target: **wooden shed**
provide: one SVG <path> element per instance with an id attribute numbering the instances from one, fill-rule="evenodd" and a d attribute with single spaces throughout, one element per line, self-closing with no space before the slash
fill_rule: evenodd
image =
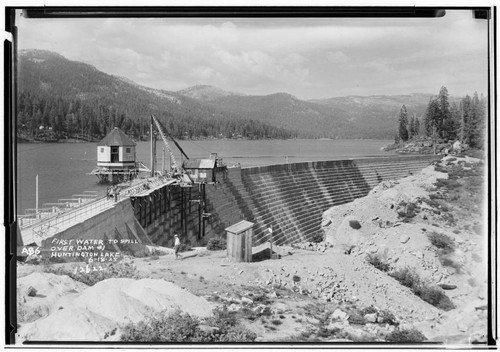
<path id="1" fill-rule="evenodd" d="M 217 174 L 223 173 L 226 168 L 222 158 L 218 157 L 216 153 L 211 153 L 210 158 L 206 159 L 199 159 L 185 160 L 182 166 L 185 171 L 189 174 L 191 179 L 195 182 L 206 183 L 213 182 L 217 182 Z"/>
<path id="2" fill-rule="evenodd" d="M 183 169 L 190 175 L 191 179 L 195 182 L 215 182 L 215 175 L 216 161 L 213 159 L 195 159 L 193 160 L 187 160 L 183 162 Z"/>
<path id="3" fill-rule="evenodd" d="M 225 229 L 227 233 L 227 256 L 231 259 L 238 262 L 252 262 L 252 249 L 253 223 L 245 220 L 243 220 Z"/>

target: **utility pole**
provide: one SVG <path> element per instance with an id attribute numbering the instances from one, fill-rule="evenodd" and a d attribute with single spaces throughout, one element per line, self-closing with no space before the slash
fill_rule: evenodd
<path id="1" fill-rule="evenodd" d="M 162 167 L 162 175 L 165 171 L 165 149 L 163 146 L 162 150 L 163 150 Z"/>
<path id="2" fill-rule="evenodd" d="M 36 176 L 36 218 L 40 217 L 39 216 L 39 206 L 38 189 L 38 173 Z"/>
<path id="3" fill-rule="evenodd" d="M 154 175 L 154 144 L 153 125 L 153 119 L 151 116 L 150 127 L 150 135 L 151 159 L 151 177 L 155 176 Z"/>

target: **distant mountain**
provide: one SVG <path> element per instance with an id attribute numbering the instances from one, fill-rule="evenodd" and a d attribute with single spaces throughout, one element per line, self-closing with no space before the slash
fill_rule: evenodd
<path id="1" fill-rule="evenodd" d="M 408 112 L 422 119 L 431 95 L 421 94 L 394 96 L 372 96 L 368 97 L 352 96 L 319 100 L 301 100 L 294 96 L 286 93 L 278 93 L 264 96 L 247 96 L 235 94 L 217 95 L 213 94 L 209 100 L 201 98 L 199 100 L 232 115 L 241 115 L 287 129 L 297 131 L 298 136 L 309 138 L 385 138 L 392 139 L 397 129 L 397 118 L 402 105 L 406 104 Z M 209 87 L 210 91 L 218 91 L 213 87 Z M 193 98 L 197 95 L 189 95 Z"/>
<path id="2" fill-rule="evenodd" d="M 244 94 L 235 93 L 226 91 L 219 88 L 208 85 L 197 85 L 177 92 L 178 94 L 202 101 L 213 101 L 219 98 L 238 95 L 242 95 Z"/>
<path id="3" fill-rule="evenodd" d="M 33 131 L 36 126 L 51 126 L 56 131 L 67 132 L 80 130 L 96 136 L 102 135 L 117 124 L 128 133 L 137 136 L 147 134 L 149 114 L 155 114 L 161 118 L 175 137 L 182 138 L 233 138 L 237 137 L 250 138 L 365 138 L 392 139 L 396 133 L 398 115 L 402 105 L 406 105 L 409 116 L 414 115 L 422 120 L 431 95 L 418 93 L 406 95 L 351 96 L 311 100 L 303 100 L 286 93 L 257 96 L 245 95 L 206 85 L 198 85 L 174 92 L 142 86 L 126 78 L 106 74 L 87 64 L 69 60 L 56 53 L 40 50 L 26 50 L 19 53 L 19 120 L 26 129 Z M 458 99 L 450 97 L 450 103 Z"/>
<path id="4" fill-rule="evenodd" d="M 240 115 L 286 129 L 296 131 L 300 137 L 316 138 L 321 137 L 330 137 L 341 136 L 346 122 L 344 117 L 333 114 L 330 108 L 320 105 L 301 100 L 287 93 L 277 93 L 264 96 L 252 96 L 230 95 L 220 97 L 211 101 L 212 106 L 216 107 L 232 115 Z"/>
<path id="5" fill-rule="evenodd" d="M 384 106 L 393 108 L 398 107 L 400 108 L 404 103 L 407 107 L 416 106 L 429 103 L 429 99 L 434 95 L 429 94 L 415 93 L 414 94 L 404 95 L 390 95 L 392 96 L 385 95 L 363 96 L 353 96 L 337 97 L 325 99 L 310 100 L 308 101 L 324 105 L 336 106 L 341 104 L 351 106 Z"/>

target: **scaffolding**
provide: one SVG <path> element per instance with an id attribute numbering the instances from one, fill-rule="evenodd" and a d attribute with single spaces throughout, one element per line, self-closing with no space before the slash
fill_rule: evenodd
<path id="1" fill-rule="evenodd" d="M 99 183 L 105 184 L 110 183 L 115 184 L 131 180 L 137 177 L 141 173 L 150 173 L 151 171 L 148 167 L 141 162 L 136 162 L 134 168 L 125 169 L 115 168 L 100 167 L 94 168 L 88 175 L 96 175 L 99 179 Z"/>

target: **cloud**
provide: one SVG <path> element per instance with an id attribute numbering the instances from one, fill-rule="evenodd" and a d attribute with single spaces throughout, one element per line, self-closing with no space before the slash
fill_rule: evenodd
<path id="1" fill-rule="evenodd" d="M 329 62 L 330 62 L 333 64 L 345 64 L 345 63 L 349 62 L 349 57 L 346 55 L 341 51 L 337 51 L 333 52 L 329 51 L 326 54 L 326 56 Z"/>
<path id="2" fill-rule="evenodd" d="M 418 90 L 432 93 L 439 86 L 449 84 L 450 94 L 464 94 L 473 86 L 480 89 L 486 85 L 487 22 L 472 19 L 470 11 L 449 11 L 444 18 L 386 19 L 292 18 L 164 18 L 52 19 L 19 19 L 19 47 L 53 50 L 71 59 L 89 63 L 108 73 L 127 77 L 143 85 L 170 90 L 181 89 L 199 83 L 219 85 L 222 89 L 265 94 L 282 90 L 304 98 L 335 96 L 347 92 L 351 94 L 387 94 L 408 93 Z"/>

